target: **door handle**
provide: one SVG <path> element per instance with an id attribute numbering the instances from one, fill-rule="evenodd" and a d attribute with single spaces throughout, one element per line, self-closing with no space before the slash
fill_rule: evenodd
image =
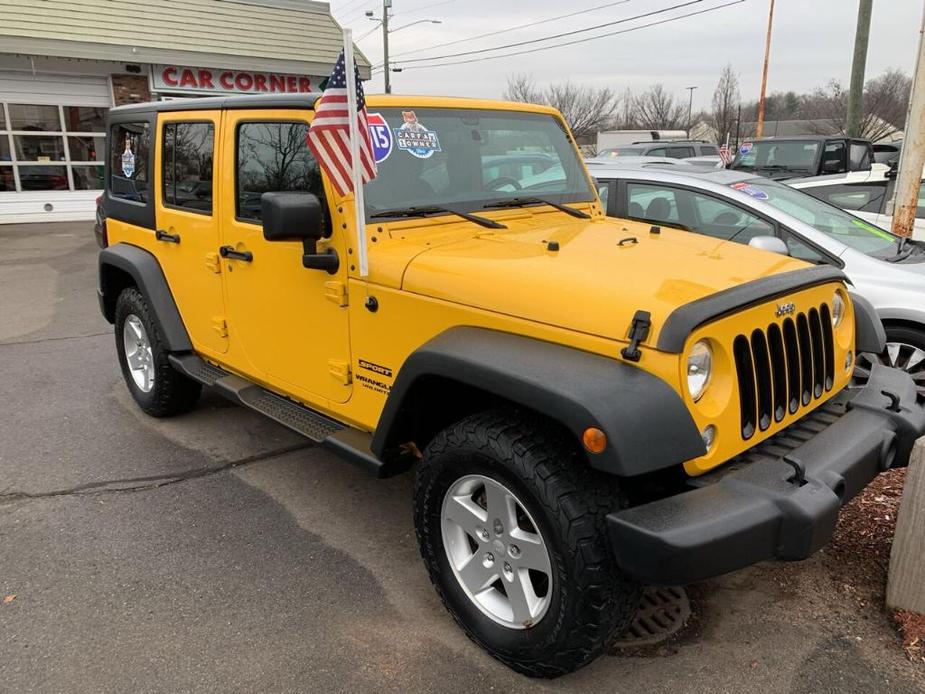
<path id="1" fill-rule="evenodd" d="M 155 236 L 156 240 L 161 241 L 179 244 L 180 242 L 180 238 L 179 234 L 171 234 L 161 229 L 156 229 Z"/>
<path id="2" fill-rule="evenodd" d="M 236 251 L 233 246 L 228 245 L 220 247 L 219 252 L 222 257 L 228 259 L 239 260 L 245 262 L 251 262 L 253 259 L 253 254 L 248 251 Z"/>

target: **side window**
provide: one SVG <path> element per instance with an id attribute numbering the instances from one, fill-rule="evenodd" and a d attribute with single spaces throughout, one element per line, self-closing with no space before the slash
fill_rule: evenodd
<path id="1" fill-rule="evenodd" d="M 676 193 L 673 189 L 643 184 L 627 183 L 627 216 L 631 218 L 660 223 L 680 223 Z"/>
<path id="2" fill-rule="evenodd" d="M 669 147 L 667 156 L 673 158 L 681 159 L 695 156 L 692 147 Z"/>
<path id="3" fill-rule="evenodd" d="M 846 210 L 851 210 L 878 213 L 882 208 L 886 190 L 886 182 L 869 184 L 845 184 L 809 187 L 802 190 L 816 198 Z"/>
<path id="4" fill-rule="evenodd" d="M 713 145 L 700 145 L 700 156 L 719 156 L 719 151 L 717 147 Z"/>
<path id="5" fill-rule="evenodd" d="M 664 146 L 659 148 L 654 148 L 645 152 L 645 156 L 662 157 L 667 156 L 667 150 Z"/>
<path id="6" fill-rule="evenodd" d="M 265 192 L 300 191 L 313 193 L 324 202 L 323 178 L 319 167 L 307 146 L 306 140 L 309 124 L 300 122 L 249 122 L 240 124 L 238 128 L 236 151 L 236 216 L 240 219 L 260 223 L 262 214 L 261 195 Z"/>
<path id="7" fill-rule="evenodd" d="M 851 142 L 849 149 L 849 169 L 852 171 L 871 170 L 870 151 L 868 145 L 861 143 L 857 143 Z"/>
<path id="8" fill-rule="evenodd" d="M 146 121 L 136 123 L 122 123 L 112 126 L 110 134 L 111 141 L 110 190 L 112 196 L 131 202 L 147 203 L 149 196 L 148 165 L 150 156 L 150 127 Z"/>
<path id="9" fill-rule="evenodd" d="M 610 184 L 604 180 L 604 182 L 598 181 L 596 185 L 597 191 L 600 197 L 602 210 L 603 210 L 605 215 L 609 213 L 609 205 L 608 203 L 610 195 Z"/>
<path id="10" fill-rule="evenodd" d="M 212 123 L 170 123 L 164 125 L 163 133 L 162 170 L 163 204 L 208 214 L 212 214 L 213 189 L 213 167 L 214 127 Z"/>
<path id="11" fill-rule="evenodd" d="M 782 237 L 787 246 L 790 256 L 804 261 L 816 264 L 822 264 L 828 261 L 818 252 L 794 235 L 785 232 Z"/>
<path id="12" fill-rule="evenodd" d="M 723 200 L 698 193 L 690 193 L 690 201 L 697 218 L 689 226 L 706 235 L 716 238 L 748 244 L 751 239 L 757 236 L 775 235 L 773 226 L 759 217 Z"/>
<path id="13" fill-rule="evenodd" d="M 834 141 L 826 143 L 823 153 L 822 162 L 822 173 L 837 173 L 847 170 L 847 155 L 845 143 L 841 141 Z"/>

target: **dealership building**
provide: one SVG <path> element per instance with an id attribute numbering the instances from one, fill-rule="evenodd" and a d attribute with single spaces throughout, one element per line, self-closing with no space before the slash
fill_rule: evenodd
<path id="1" fill-rule="evenodd" d="M 342 35 L 328 4 L 309 0 L 32 0 L 0 0 L 0 223 L 93 219 L 95 200 L 102 185 L 106 110 L 113 106 L 142 101 L 223 94 L 297 93 L 317 90 L 320 81 L 330 73 L 342 45 Z M 357 51 L 361 76 L 369 78 L 369 62 Z"/>

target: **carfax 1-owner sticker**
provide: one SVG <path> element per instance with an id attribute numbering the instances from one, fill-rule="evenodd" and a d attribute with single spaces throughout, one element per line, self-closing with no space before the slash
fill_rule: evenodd
<path id="1" fill-rule="evenodd" d="M 414 111 L 402 111 L 403 122 L 401 127 L 394 129 L 395 139 L 398 149 L 406 151 L 416 157 L 424 159 L 431 157 L 434 153 L 442 151 L 437 133 L 428 129 L 418 121 Z"/>

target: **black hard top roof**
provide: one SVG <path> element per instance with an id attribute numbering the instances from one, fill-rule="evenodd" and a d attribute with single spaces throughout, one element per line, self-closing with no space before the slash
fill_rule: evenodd
<path id="1" fill-rule="evenodd" d="M 868 139 L 851 137 L 841 134 L 832 134 L 830 135 L 804 135 L 782 136 L 767 136 L 759 138 L 743 138 L 743 141 L 755 142 L 774 141 L 806 141 L 841 140 L 847 140 L 868 142 Z"/>
<path id="2" fill-rule="evenodd" d="M 315 103 L 321 96 L 321 92 L 308 92 L 310 93 L 291 94 L 243 95 L 177 99 L 166 101 L 156 101 L 120 106 L 110 110 L 114 114 L 142 113 L 199 110 L 274 108 L 292 108 L 313 109 Z"/>

